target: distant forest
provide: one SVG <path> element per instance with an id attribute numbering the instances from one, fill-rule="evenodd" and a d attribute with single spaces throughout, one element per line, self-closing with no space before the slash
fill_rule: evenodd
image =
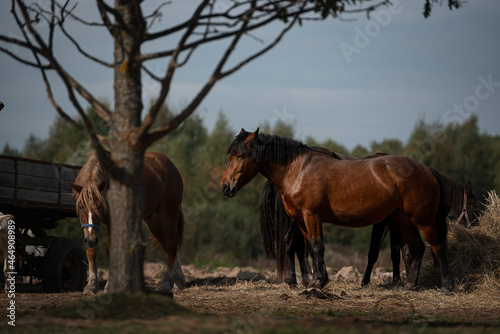
<path id="1" fill-rule="evenodd" d="M 174 162 L 182 174 L 184 182 L 184 210 L 186 218 L 186 229 L 181 254 L 184 263 L 207 264 L 216 265 L 240 263 L 263 257 L 264 253 L 259 228 L 258 212 L 260 195 L 265 179 L 260 175 L 241 190 L 238 196 L 229 200 L 224 198 L 219 189 L 219 183 L 227 161 L 226 149 L 240 129 L 230 129 L 226 115 L 220 111 L 215 127 L 209 131 L 204 124 L 202 118 L 195 114 L 180 126 L 176 131 L 153 146 L 150 150 L 164 153 Z M 379 152 L 409 156 L 437 169 L 444 174 L 464 185 L 468 179 L 472 181 L 474 192 L 482 202 L 490 189 L 500 190 L 500 136 L 480 133 L 475 115 L 461 123 L 441 124 L 437 122 L 418 121 L 405 144 L 397 139 L 386 139 L 372 142 L 369 147 L 357 146 L 351 151 L 341 144 L 332 139 L 321 142 L 312 137 L 305 138 L 305 144 L 325 147 L 338 153 L 360 157 Z M 56 118 L 46 139 L 31 135 L 21 150 L 12 149 L 7 143 L 3 148 L 2 154 L 82 166 L 93 149 L 85 134 L 77 130 L 60 118 Z M 325 238 L 327 243 L 352 246 L 356 250 L 367 251 L 371 228 L 352 229 L 337 227 L 325 224 Z M 77 220 L 67 220 L 49 234 L 69 237 L 81 242 L 82 234 Z M 274 124 L 261 124 L 261 132 L 272 133 L 293 138 L 295 130 L 293 124 L 278 121 Z M 98 118 L 90 108 L 87 112 L 94 123 L 97 131 L 104 135 L 108 132 L 105 124 L 97 123 Z M 149 260 L 162 260 L 166 257 L 161 251 L 146 253 Z M 100 248 L 100 265 L 107 264 L 104 239 Z M 174 115 L 164 106 L 158 124 Z M 146 236 L 150 232 L 145 228 Z"/>

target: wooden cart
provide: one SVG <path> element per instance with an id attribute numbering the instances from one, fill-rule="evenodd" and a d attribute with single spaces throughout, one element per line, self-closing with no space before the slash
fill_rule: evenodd
<path id="1" fill-rule="evenodd" d="M 81 245 L 73 239 L 51 237 L 46 234 L 45 230 L 57 228 L 59 220 L 70 217 L 76 217 L 75 203 L 71 195 L 71 188 L 68 183 L 74 181 L 81 167 L 0 155 L 0 212 L 14 215 L 16 238 L 16 277 L 23 276 L 40 279 L 45 292 L 81 291 L 85 285 L 87 272 L 86 255 Z"/>

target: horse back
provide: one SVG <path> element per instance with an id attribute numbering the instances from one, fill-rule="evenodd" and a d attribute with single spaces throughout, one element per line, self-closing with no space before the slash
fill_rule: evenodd
<path id="1" fill-rule="evenodd" d="M 417 210 L 412 203 L 419 203 L 417 207 L 434 206 L 439 202 L 439 184 L 426 166 L 413 159 L 402 156 L 383 156 L 365 160 L 342 160 L 332 159 L 326 155 L 318 153 L 312 153 L 311 155 L 295 162 L 297 169 L 291 170 L 287 178 L 296 180 L 285 190 L 281 191 L 287 206 L 287 212 L 300 214 L 303 208 L 308 208 L 312 211 L 321 213 L 324 222 L 331 222 L 342 226 L 344 221 L 349 222 L 349 226 L 365 226 L 379 221 L 386 217 L 398 208 L 404 211 L 411 206 L 411 211 Z"/>

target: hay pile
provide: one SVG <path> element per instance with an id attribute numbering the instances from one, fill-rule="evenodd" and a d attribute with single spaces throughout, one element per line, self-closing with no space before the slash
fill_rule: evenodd
<path id="1" fill-rule="evenodd" d="M 479 225 L 468 229 L 454 222 L 449 222 L 448 245 L 448 257 L 451 272 L 455 280 L 455 283 L 459 291 L 491 290 L 500 292 L 500 200 L 495 191 L 489 191 L 484 213 L 479 218 Z M 434 262 L 431 256 L 426 251 L 422 268 L 420 279 L 421 283 L 425 286 L 433 285 L 440 286 L 439 270 L 434 267 Z"/>

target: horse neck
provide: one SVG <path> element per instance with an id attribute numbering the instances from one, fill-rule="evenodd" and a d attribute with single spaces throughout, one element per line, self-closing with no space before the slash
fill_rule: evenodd
<path id="1" fill-rule="evenodd" d="M 259 172 L 270 181 L 271 181 L 278 191 L 282 194 L 286 192 L 287 185 L 287 181 L 289 181 L 289 177 L 292 172 L 298 168 L 298 165 L 302 164 L 303 160 L 303 156 L 296 156 L 298 157 L 288 163 L 282 163 L 284 164 L 273 162 L 266 162 L 261 165 Z"/>
<path id="2" fill-rule="evenodd" d="M 463 208 L 464 204 L 464 198 L 465 188 L 464 188 L 457 183 L 453 181 L 450 181 L 447 188 L 446 193 L 446 201 L 450 208 L 453 208 L 460 211 Z"/>
<path id="3" fill-rule="evenodd" d="M 274 164 L 266 164 L 262 166 L 261 167 L 259 171 L 259 172 L 270 181 L 272 182 L 274 186 L 278 189 L 278 191 L 282 192 L 282 187 L 284 176 L 285 174 L 286 176 L 286 171 L 287 169 L 280 165 Z"/>

